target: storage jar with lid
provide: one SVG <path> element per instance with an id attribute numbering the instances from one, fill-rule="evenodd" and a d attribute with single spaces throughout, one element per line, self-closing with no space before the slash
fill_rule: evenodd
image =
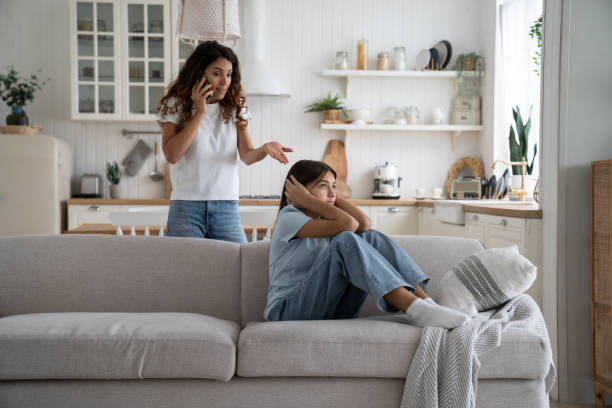
<path id="1" fill-rule="evenodd" d="M 336 70 L 344 70 L 348 69 L 348 52 L 344 51 L 339 51 L 337 52 L 336 53 L 335 63 L 334 65 Z"/>
<path id="2" fill-rule="evenodd" d="M 401 46 L 399 46 L 394 48 L 393 63 L 393 69 L 396 70 L 406 70 L 407 65 L 406 62 L 406 58 L 405 47 Z"/>
<path id="3" fill-rule="evenodd" d="M 357 69 L 360 70 L 367 70 L 368 61 L 367 52 L 368 41 L 366 39 L 362 39 L 358 41 L 357 48 Z"/>
<path id="4" fill-rule="evenodd" d="M 389 54 L 386 52 L 379 52 L 377 58 L 377 70 L 389 70 Z"/>
<path id="5" fill-rule="evenodd" d="M 405 114 L 407 124 L 418 124 L 420 120 L 420 113 L 418 107 L 414 106 L 415 105 L 411 105 L 406 109 Z"/>

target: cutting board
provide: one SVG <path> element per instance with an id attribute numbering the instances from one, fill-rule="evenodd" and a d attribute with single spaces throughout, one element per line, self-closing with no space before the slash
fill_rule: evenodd
<path id="1" fill-rule="evenodd" d="M 344 142 L 340 140 L 330 140 L 327 145 L 324 155 L 323 162 L 331 166 L 337 173 L 337 178 L 342 181 L 346 183 L 347 179 L 348 171 L 347 161 Z"/>
<path id="2" fill-rule="evenodd" d="M 347 198 L 351 196 L 352 192 L 351 188 L 346 184 L 348 173 L 348 168 L 344 142 L 340 140 L 330 140 L 327 145 L 324 155 L 323 162 L 331 166 L 337 172 L 337 179 L 336 186 L 338 195 L 344 198 Z"/>

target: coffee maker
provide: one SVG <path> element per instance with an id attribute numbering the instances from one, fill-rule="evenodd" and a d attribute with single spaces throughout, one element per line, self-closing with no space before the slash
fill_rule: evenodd
<path id="1" fill-rule="evenodd" d="M 374 170 L 374 190 L 372 194 L 372 199 L 399 199 L 400 197 L 399 189 L 402 178 L 397 176 L 398 171 L 396 164 L 385 162 L 385 165 L 377 165 Z"/>

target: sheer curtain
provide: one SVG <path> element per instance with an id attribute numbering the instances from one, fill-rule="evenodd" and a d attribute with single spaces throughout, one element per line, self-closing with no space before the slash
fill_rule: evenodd
<path id="1" fill-rule="evenodd" d="M 542 0 L 496 0 L 498 5 L 496 31 L 495 98 L 495 135 L 494 152 L 501 158 L 509 159 L 508 135 L 510 125 L 514 123 L 512 112 L 514 105 L 519 107 L 525 123 L 531 107 L 531 129 L 529 136 L 528 162 L 533 156 L 533 146 L 537 143 L 540 151 L 539 137 L 540 115 L 540 77 L 533 71 L 540 68 L 534 64 L 533 58 L 537 49 L 537 40 L 529 36 L 530 27 L 542 13 Z M 536 157 L 533 173 L 534 177 L 539 175 L 539 161 Z"/>

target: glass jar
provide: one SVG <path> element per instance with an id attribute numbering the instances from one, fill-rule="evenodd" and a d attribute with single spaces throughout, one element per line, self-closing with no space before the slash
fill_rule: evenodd
<path id="1" fill-rule="evenodd" d="M 395 119 L 397 115 L 397 110 L 398 108 L 394 106 L 391 106 L 387 108 L 387 109 L 385 117 L 385 123 L 390 124 L 391 124 L 395 123 Z"/>
<path id="2" fill-rule="evenodd" d="M 377 70 L 389 70 L 389 54 L 386 52 L 379 52 L 377 58 Z"/>
<path id="3" fill-rule="evenodd" d="M 407 65 L 406 60 L 406 56 L 405 47 L 401 46 L 399 46 L 394 48 L 393 65 L 393 69 L 396 70 L 406 70 Z"/>
<path id="4" fill-rule="evenodd" d="M 348 69 L 348 52 L 344 51 L 338 51 L 337 53 L 336 51 L 335 64 L 334 62 L 335 69 L 340 70 L 344 70 Z"/>
<path id="5" fill-rule="evenodd" d="M 405 108 L 401 107 L 396 110 L 396 114 L 394 122 L 394 124 L 401 125 L 406 125 L 407 123 L 405 116 Z"/>
<path id="6" fill-rule="evenodd" d="M 420 120 L 420 113 L 418 107 L 414 106 L 415 105 L 411 105 L 406 109 L 405 114 L 406 123 L 409 124 L 418 124 Z"/>
<path id="7" fill-rule="evenodd" d="M 368 41 L 366 39 L 362 39 L 358 41 L 357 48 L 357 69 L 360 70 L 367 70 L 368 61 L 367 52 Z"/>

